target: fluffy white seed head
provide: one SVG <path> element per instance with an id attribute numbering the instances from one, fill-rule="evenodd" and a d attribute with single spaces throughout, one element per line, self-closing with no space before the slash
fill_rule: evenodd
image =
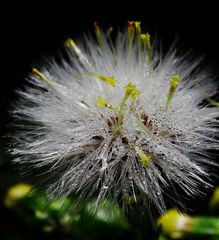
<path id="1" fill-rule="evenodd" d="M 186 195 L 192 196 L 200 194 L 199 185 L 209 185 L 206 181 L 208 174 L 206 166 L 209 162 L 208 151 L 212 149 L 218 150 L 219 145 L 217 141 L 219 109 L 203 101 L 216 93 L 216 88 L 207 73 L 194 71 L 198 61 L 192 62 L 186 57 L 177 57 L 174 50 L 170 52 L 164 57 L 157 51 L 152 48 L 149 34 L 142 34 L 139 22 L 129 22 L 127 32 L 118 34 L 114 44 L 108 33 L 103 33 L 96 23 L 95 30 L 97 38 L 97 44 L 92 37 L 85 37 L 83 42 L 66 41 L 66 47 L 69 57 L 69 61 L 63 60 L 63 66 L 53 62 L 39 70 L 35 68 L 28 79 L 25 90 L 19 91 L 20 99 L 16 104 L 13 113 L 17 130 L 13 133 L 13 153 L 16 157 L 14 161 L 39 172 L 46 171 L 46 178 L 50 179 L 47 190 L 51 194 L 59 194 L 63 196 L 75 194 L 81 199 L 92 197 L 96 197 L 98 203 L 102 198 L 109 198 L 126 206 L 136 202 L 140 202 L 147 205 L 151 201 L 161 212 L 165 210 L 164 196 L 176 201 L 176 192 L 174 186 L 178 185 Z"/>

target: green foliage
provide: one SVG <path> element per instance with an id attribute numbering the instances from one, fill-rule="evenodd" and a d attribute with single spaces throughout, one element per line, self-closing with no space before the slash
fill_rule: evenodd
<path id="1" fill-rule="evenodd" d="M 98 207 L 94 202 L 76 203 L 73 199 L 67 198 L 55 198 L 51 200 L 48 200 L 45 195 L 39 192 L 34 189 L 21 199 L 18 199 L 15 205 L 11 206 L 12 210 L 15 211 L 18 216 L 23 219 L 28 228 L 37 229 L 44 236 L 50 237 L 57 236 L 61 236 L 61 239 L 100 239 L 120 239 L 126 235 L 131 235 L 128 222 L 124 220 L 124 217 L 120 208 L 118 205 L 112 205 L 110 201 L 106 200 L 102 201 Z"/>
<path id="2" fill-rule="evenodd" d="M 159 228 L 160 233 L 157 237 L 153 238 L 149 236 L 145 238 L 136 225 L 138 216 L 134 216 L 133 219 L 126 219 L 119 205 L 111 203 L 109 200 L 105 199 L 98 204 L 94 201 L 77 203 L 73 198 L 55 198 L 48 200 L 45 195 L 35 189 L 25 190 L 32 187 L 24 184 L 18 184 L 10 187 L 5 197 L 6 201 L 4 201 L 8 208 L 18 216 L 29 230 L 36 231 L 44 239 L 66 239 L 96 240 L 103 239 L 107 240 L 116 239 L 144 240 L 142 239 L 171 240 L 175 239 L 190 240 L 199 240 L 203 239 L 214 240 L 219 240 L 219 217 L 196 216 L 182 215 L 178 212 L 173 210 L 167 212 L 165 217 L 160 218 L 159 223 L 163 223 Z M 182 220 L 189 221 L 189 224 L 181 225 L 179 231 L 177 221 L 178 217 Z M 13 201 L 13 205 L 7 204 L 11 197 Z M 219 203 L 214 201 L 215 210 Z M 180 232 L 180 234 L 174 234 L 174 230 Z M 211 211 L 214 210 L 211 204 Z M 145 222 L 145 229 L 148 227 Z M 7 238 L 10 239 L 20 239 L 18 238 Z M 212 196 L 215 198 L 215 194 Z"/>

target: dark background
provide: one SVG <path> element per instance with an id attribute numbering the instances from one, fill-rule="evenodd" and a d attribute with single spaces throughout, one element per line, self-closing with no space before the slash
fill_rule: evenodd
<path id="1" fill-rule="evenodd" d="M 216 77 L 216 81 L 219 81 L 219 15 L 217 6 L 212 4 L 212 1 L 200 1 L 194 2 L 178 1 L 172 2 L 168 1 L 156 2 L 142 1 L 122 2 L 103 1 L 98 3 L 93 1 L 88 2 L 83 1 L 60 1 L 59 3 L 49 2 L 32 1 L 15 3 L 10 1 L 0 7 L 0 38 L 1 42 L 0 47 L 0 57 L 1 61 L 0 68 L 0 147 L 0 197 L 2 198 L 8 186 L 17 181 L 21 181 L 22 178 L 18 175 L 16 170 L 10 165 L 8 155 L 5 150 L 7 147 L 7 143 L 4 138 L 8 130 L 7 125 L 10 120 L 8 112 L 11 103 L 15 97 L 14 91 L 21 86 L 33 65 L 41 60 L 43 56 L 51 56 L 58 55 L 62 48 L 63 41 L 68 37 L 77 37 L 84 32 L 93 30 L 93 22 L 98 21 L 101 26 L 106 27 L 113 26 L 123 28 L 126 26 L 127 20 L 141 21 L 142 28 L 153 35 L 157 34 L 162 42 L 165 53 L 177 36 L 179 49 L 186 52 L 192 49 L 196 55 L 204 55 L 204 59 L 203 66 L 209 67 L 210 66 Z M 9 225 L 17 222 L 11 217 L 4 215 L 5 222 L 0 228 L 7 229 Z M 0 215 L 5 213 L 1 206 Z"/>

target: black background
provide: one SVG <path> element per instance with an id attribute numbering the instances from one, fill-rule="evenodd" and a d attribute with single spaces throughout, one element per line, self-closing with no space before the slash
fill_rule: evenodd
<path id="1" fill-rule="evenodd" d="M 167 1 L 157 2 L 141 1 L 116 1 L 118 2 L 106 1 L 97 2 L 91 1 L 87 2 L 82 0 L 80 1 L 60 1 L 59 3 L 44 1 L 30 1 L 17 3 L 10 1 L 7 2 L 7 6 L 2 4 L 0 10 L 1 14 L 0 29 L 0 57 L 1 61 L 0 66 L 0 136 L 5 135 L 8 130 L 6 126 L 10 120 L 8 112 L 11 103 L 15 97 L 14 91 L 21 86 L 30 71 L 33 65 L 41 60 L 43 56 L 53 56 L 57 54 L 62 47 L 63 41 L 68 37 L 79 37 L 81 33 L 93 30 L 93 22 L 98 21 L 101 26 L 106 27 L 113 26 L 122 28 L 126 27 L 127 20 L 141 21 L 142 28 L 153 35 L 157 34 L 162 42 L 164 51 L 167 51 L 173 41 L 177 36 L 179 49 L 186 52 L 192 49 L 196 55 L 204 55 L 203 67 L 210 67 L 215 74 L 215 80 L 219 82 L 219 16 L 218 7 L 211 3 L 214 1 L 195 2 L 177 1 L 173 2 Z M 3 194 L 8 184 L 14 181 L 10 179 L 6 179 L 3 173 L 12 168 L 7 161 L 7 153 L 0 151 L 0 170 L 1 178 L 0 194 Z M 1 140 L 6 148 L 8 144 Z M 7 219 L 5 225 L 11 221 Z"/>

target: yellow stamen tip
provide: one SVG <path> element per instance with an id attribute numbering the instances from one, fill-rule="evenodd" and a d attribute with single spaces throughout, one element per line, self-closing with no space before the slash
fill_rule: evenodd
<path id="1" fill-rule="evenodd" d="M 135 100 L 137 97 L 138 96 L 140 95 L 140 91 L 138 90 L 134 84 L 130 83 L 129 84 L 125 86 L 125 95 L 127 99 L 130 95 L 132 99 Z"/>
<path id="2" fill-rule="evenodd" d="M 135 32 L 135 22 L 133 21 L 128 21 L 128 35 L 129 49 L 129 53 L 133 50 L 133 46 L 132 45 L 134 40 Z"/>
<path id="3" fill-rule="evenodd" d="M 108 84 L 114 87 L 117 82 L 118 82 L 115 78 L 114 76 L 110 77 L 102 75 L 97 75 L 98 78 Z"/>
<path id="4" fill-rule="evenodd" d="M 141 32 L 141 27 L 140 26 L 141 22 L 137 22 L 136 20 L 135 24 L 135 28 L 138 35 L 139 34 L 140 36 Z"/>
<path id="5" fill-rule="evenodd" d="M 45 81 L 47 81 L 47 79 L 45 75 L 37 69 L 35 68 L 33 68 L 32 71 L 32 73 L 36 74 L 38 77 Z"/>
<path id="6" fill-rule="evenodd" d="M 176 75 L 174 75 L 170 77 L 170 83 L 169 90 L 166 103 L 165 106 L 166 109 L 168 109 L 170 103 L 173 97 L 177 87 L 178 87 L 179 83 L 181 79 L 180 76 Z"/>
<path id="7" fill-rule="evenodd" d="M 99 47 L 102 48 L 103 44 L 102 39 L 100 27 L 99 28 L 98 22 L 94 22 L 94 29 L 96 36 Z"/>
<path id="8" fill-rule="evenodd" d="M 144 34 L 141 34 L 141 37 L 145 45 L 146 46 L 150 46 L 151 45 L 150 40 L 150 34 L 148 33 Z"/>
<path id="9" fill-rule="evenodd" d="M 180 76 L 176 75 L 173 75 L 170 79 L 170 84 L 171 86 L 174 90 L 174 92 L 177 87 L 180 81 Z"/>
<path id="10" fill-rule="evenodd" d="M 98 34 L 100 33 L 100 28 L 98 24 L 98 22 L 94 22 L 94 29 L 95 33 L 99 33 Z"/>
<path id="11" fill-rule="evenodd" d="M 151 162 L 152 158 L 151 155 L 148 155 L 144 154 L 144 153 L 140 148 L 136 147 L 135 146 L 135 150 L 138 155 L 140 159 L 140 161 L 144 166 L 146 168 L 148 167 L 150 162 Z"/>
<path id="12" fill-rule="evenodd" d="M 109 39 L 113 30 L 114 30 L 112 26 L 108 28 L 106 34 L 106 35 Z"/>
<path id="13" fill-rule="evenodd" d="M 128 21 L 128 29 L 135 29 L 135 22 L 133 21 Z"/>
<path id="14" fill-rule="evenodd" d="M 106 100 L 99 96 L 98 95 L 97 105 L 100 107 L 105 107 L 110 108 L 110 106 L 107 102 Z"/>
<path id="15" fill-rule="evenodd" d="M 36 74 L 41 80 L 42 80 L 51 88 L 58 90 L 53 82 L 47 78 L 44 74 L 37 69 L 35 68 L 33 68 L 32 71 L 32 73 Z"/>
<path id="16" fill-rule="evenodd" d="M 108 36 L 112 33 L 113 29 L 112 25 L 111 27 L 108 28 L 107 32 L 107 36 Z"/>
<path id="17" fill-rule="evenodd" d="M 130 34 L 134 34 L 135 30 L 135 22 L 133 21 L 128 21 L 128 33 Z"/>
<path id="18" fill-rule="evenodd" d="M 76 46 L 76 42 L 75 44 L 74 40 L 70 39 L 67 39 L 64 44 L 66 45 L 64 46 L 71 47 L 75 47 Z"/>
<path id="19" fill-rule="evenodd" d="M 36 75 L 48 85 L 48 87 L 49 87 L 54 90 L 55 90 L 60 93 L 63 94 L 63 93 L 60 88 L 56 85 L 57 84 L 47 78 L 44 74 L 37 69 L 35 68 L 33 68 L 32 71 L 32 73 Z"/>

